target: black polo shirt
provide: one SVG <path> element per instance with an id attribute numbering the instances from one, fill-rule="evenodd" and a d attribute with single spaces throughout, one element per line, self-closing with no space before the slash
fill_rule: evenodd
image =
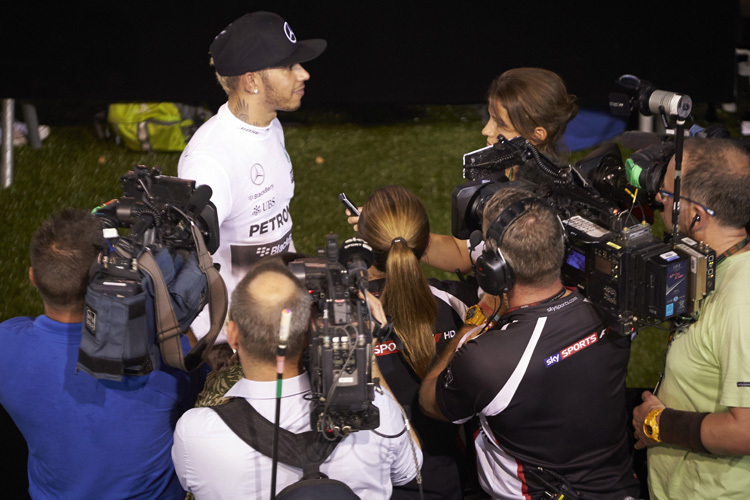
<path id="1" fill-rule="evenodd" d="M 500 329 L 488 332 L 468 342 L 457 351 L 448 367 L 441 374 L 436 385 L 436 401 L 443 414 L 457 424 L 478 415 L 482 426 L 475 439 L 481 483 L 487 491 L 500 498 L 534 498 L 543 492 L 542 484 L 529 473 L 529 467 L 541 467 L 564 477 L 574 489 L 587 494 L 586 498 L 623 498 L 627 492 L 637 497 L 640 489 L 632 471 L 632 452 L 628 440 L 628 420 L 625 395 L 625 379 L 631 339 L 610 335 L 591 304 L 578 292 L 552 301 L 511 311 L 505 315 Z"/>

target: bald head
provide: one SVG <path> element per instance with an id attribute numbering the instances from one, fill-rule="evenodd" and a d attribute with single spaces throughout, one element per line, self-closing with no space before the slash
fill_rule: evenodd
<path id="1" fill-rule="evenodd" d="M 282 310 L 288 309 L 293 313 L 287 345 L 287 357 L 293 358 L 299 355 L 307 342 L 307 331 L 311 308 L 311 300 L 307 292 L 279 258 L 265 258 L 255 264 L 237 286 L 232 295 L 229 319 L 236 323 L 238 329 L 240 349 L 255 359 L 274 363 Z"/>

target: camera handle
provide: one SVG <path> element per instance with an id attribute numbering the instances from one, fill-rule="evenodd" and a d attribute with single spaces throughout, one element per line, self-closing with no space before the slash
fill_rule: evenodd
<path id="1" fill-rule="evenodd" d="M 680 195 L 681 171 L 683 151 L 685 119 L 677 118 L 675 122 L 675 151 L 674 155 L 675 163 L 675 174 L 673 198 L 672 221 L 672 244 L 675 245 L 678 241 L 677 237 L 679 232 L 679 207 Z"/>

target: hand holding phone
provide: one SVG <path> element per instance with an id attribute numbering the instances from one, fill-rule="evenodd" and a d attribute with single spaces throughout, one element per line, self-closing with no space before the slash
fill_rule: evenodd
<path id="1" fill-rule="evenodd" d="M 360 213 L 356 206 L 347 198 L 346 194 L 342 192 L 339 195 L 339 199 L 342 203 L 350 212 L 354 216 L 359 217 Z"/>

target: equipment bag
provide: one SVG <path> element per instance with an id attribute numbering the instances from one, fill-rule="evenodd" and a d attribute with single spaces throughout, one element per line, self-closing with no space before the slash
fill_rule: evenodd
<path id="1" fill-rule="evenodd" d="M 97 378 L 120 381 L 124 375 L 145 375 L 157 368 L 159 350 L 165 364 L 186 371 L 194 370 L 203 362 L 221 330 L 228 307 L 228 299 L 226 287 L 207 250 L 199 229 L 193 224 L 191 229 L 196 248 L 185 260 L 179 254 L 173 258 L 168 249 L 163 247 L 153 252 L 150 248 L 132 244 L 127 238 L 120 238 L 114 248 L 117 256 L 127 261 L 136 261 L 137 265 L 130 269 L 114 266 L 105 267 L 99 262 L 92 264 L 91 277 L 85 299 L 81 344 L 79 348 L 77 368 Z M 211 324 L 209 332 L 202 338 L 183 356 L 181 337 L 207 301 Z"/>
<path id="2" fill-rule="evenodd" d="M 276 495 L 276 500 L 310 500 L 319 499 L 360 500 L 358 496 L 343 482 L 329 478 L 319 470 L 320 465 L 329 457 L 341 439 L 327 440 L 320 432 L 310 431 L 296 434 L 279 427 L 277 457 L 280 462 L 303 470 L 303 478 L 289 485 Z M 244 398 L 232 398 L 228 403 L 212 407 L 232 431 L 257 451 L 268 457 L 273 459 L 273 448 L 272 437 L 274 433 L 274 424 L 266 419 Z"/>
<path id="3" fill-rule="evenodd" d="M 107 120 L 115 136 L 116 141 L 123 144 L 129 149 L 137 151 L 173 152 L 182 151 L 193 134 L 212 114 L 208 109 L 197 106 L 171 102 L 146 102 L 142 103 L 115 103 L 108 105 Z"/>

